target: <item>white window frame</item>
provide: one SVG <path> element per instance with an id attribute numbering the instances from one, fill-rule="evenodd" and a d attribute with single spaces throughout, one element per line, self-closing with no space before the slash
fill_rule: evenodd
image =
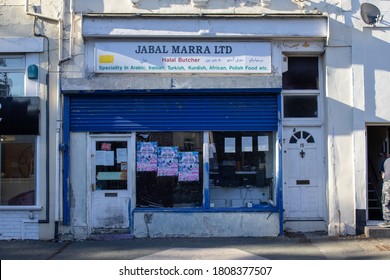
<path id="1" fill-rule="evenodd" d="M 0 46 L 0 57 L 24 57 L 24 68 L 19 70 L 24 73 L 24 96 L 40 96 L 39 91 L 39 80 L 29 80 L 27 77 L 27 66 L 34 64 L 39 66 L 39 55 L 44 52 L 44 39 L 42 38 L 12 37 L 14 38 L 2 38 Z M 0 205 L 0 211 L 18 210 L 23 211 L 28 211 L 41 210 L 42 208 L 40 200 L 40 172 L 41 174 L 40 164 L 36 164 L 35 179 L 35 188 L 36 192 L 35 196 L 35 205 L 32 206 L 28 205 L 24 206 L 24 205 L 17 206 L 11 205 Z M 40 149 L 41 137 L 37 134 L 35 142 L 35 152 L 36 162 L 40 163 Z"/>
<path id="2" fill-rule="evenodd" d="M 25 55 L 6 55 L 0 54 L 0 59 L 21 59 L 22 61 L 22 65 L 19 67 L 14 67 L 0 66 L 0 73 L 22 73 L 24 74 L 23 85 L 23 95 L 21 96 L 25 96 L 26 94 L 26 79 L 25 75 L 26 63 L 26 59 Z M 18 96 L 13 96 L 16 97 Z"/>
<path id="3" fill-rule="evenodd" d="M 282 126 L 299 125 L 305 125 L 316 126 L 323 125 L 324 114 L 323 109 L 324 104 L 323 101 L 323 81 L 322 60 L 320 55 L 307 54 L 303 53 L 294 53 L 294 55 L 287 55 L 290 57 L 296 56 L 303 57 L 307 57 L 311 56 L 314 57 L 318 57 L 318 80 L 319 82 L 318 89 L 306 89 L 302 90 L 298 89 L 290 90 L 282 90 L 281 94 L 282 94 L 281 106 L 282 120 Z M 302 117 L 296 118 L 288 117 L 284 117 L 284 96 L 317 96 L 317 111 L 318 109 L 317 117 L 310 117 L 306 118 Z"/>

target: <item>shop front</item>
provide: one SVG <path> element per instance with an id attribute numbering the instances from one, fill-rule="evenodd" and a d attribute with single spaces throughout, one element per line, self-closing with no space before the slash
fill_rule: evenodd
<path id="1" fill-rule="evenodd" d="M 90 96 L 81 94 L 67 96 L 71 139 L 85 138 L 88 149 L 88 185 L 90 233 L 98 233 L 133 229 L 135 236 L 222 235 L 254 235 L 253 223 L 260 223 L 255 232 L 261 232 L 265 235 L 275 235 L 279 234 L 278 181 L 279 160 L 278 135 L 278 117 L 280 93 L 276 90 L 241 90 L 236 92 L 214 93 L 208 90 L 201 92 L 180 92 L 131 94 Z M 274 220 L 274 227 L 262 226 L 261 219 Z"/>
<path id="2" fill-rule="evenodd" d="M 45 173 L 46 151 L 43 147 L 46 143 L 46 132 L 45 121 L 46 113 L 45 102 L 38 90 L 39 78 L 38 72 L 39 58 L 43 50 L 43 39 L 21 37 L 9 38 L 3 38 L 0 47 L 0 236 L 0 240 L 21 239 L 38 239 L 44 235 L 41 231 L 41 224 L 49 222 L 49 216 L 48 183 L 45 179 Z"/>
<path id="3" fill-rule="evenodd" d="M 208 19 L 209 24 L 216 29 L 214 35 L 206 39 L 191 31 L 194 21 L 203 26 L 205 19 L 178 19 L 184 24 L 175 32 L 180 35 L 173 38 L 171 32 L 161 33 L 157 26 L 168 24 L 169 18 L 132 19 L 134 29 L 129 28 L 117 38 L 113 39 L 111 31 L 104 35 L 106 25 L 101 25 L 100 19 L 88 15 L 84 18 L 83 33 L 86 40 L 86 71 L 92 74 L 89 79 L 64 79 L 62 89 L 64 96 L 64 223 L 72 223 L 75 237 L 108 232 L 129 232 L 138 237 L 193 236 L 276 236 L 283 233 L 282 168 L 282 92 L 283 48 L 295 48 L 291 41 L 281 44 L 263 33 L 266 29 L 240 34 L 224 34 L 223 23 L 229 23 L 233 33 L 240 26 L 263 20 L 231 18 L 237 26 L 225 19 Z M 301 36 L 323 36 L 324 18 L 319 18 L 312 21 L 321 25 L 320 32 L 315 25 L 306 28 Z M 308 46 L 299 41 L 310 52 L 322 51 L 322 42 Z M 107 21 L 108 25 L 125 24 L 130 19 L 120 18 Z M 136 25 L 141 24 L 152 33 L 139 34 Z M 286 25 L 274 20 L 263 22 L 267 25 Z M 298 19 L 289 23 L 300 25 Z M 97 25 L 105 27 L 96 30 Z"/>

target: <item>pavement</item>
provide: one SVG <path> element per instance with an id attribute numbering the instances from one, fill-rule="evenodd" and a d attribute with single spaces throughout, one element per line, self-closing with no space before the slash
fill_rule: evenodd
<path id="1" fill-rule="evenodd" d="M 51 241 L 17 240 L 5 241 L 0 241 L 0 260 L 7 260 L 266 260 L 390 260 L 390 237 L 374 238 L 369 238 L 364 235 L 360 236 L 328 237 L 325 233 L 308 233 L 306 234 L 285 234 L 284 236 L 263 238 L 243 237 L 215 238 L 158 238 L 154 239 L 144 238 L 140 239 L 136 238 L 119 240 L 99 240 L 65 241 L 61 242 Z"/>

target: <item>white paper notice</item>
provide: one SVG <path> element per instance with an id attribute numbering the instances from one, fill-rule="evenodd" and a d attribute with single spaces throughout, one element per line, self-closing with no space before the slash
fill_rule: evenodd
<path id="1" fill-rule="evenodd" d="M 242 152 L 252 152 L 253 150 L 252 141 L 252 137 L 242 137 Z"/>
<path id="2" fill-rule="evenodd" d="M 96 151 L 95 160 L 96 165 L 105 166 L 114 166 L 114 151 Z"/>
<path id="3" fill-rule="evenodd" d="M 125 148 L 118 148 L 117 150 L 116 148 L 117 158 L 117 163 L 126 162 L 127 162 L 127 149 Z"/>
<path id="4" fill-rule="evenodd" d="M 258 151 L 268 151 L 269 149 L 269 147 L 268 136 L 258 136 Z"/>
<path id="5" fill-rule="evenodd" d="M 235 138 L 225 138 L 224 140 L 225 144 L 224 151 L 226 153 L 233 153 L 237 152 L 235 150 Z"/>

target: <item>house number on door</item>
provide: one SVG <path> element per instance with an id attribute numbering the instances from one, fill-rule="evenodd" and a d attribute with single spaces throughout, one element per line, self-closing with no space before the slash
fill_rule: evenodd
<path id="1" fill-rule="evenodd" d="M 300 155 L 302 159 L 305 157 L 305 153 L 303 149 L 304 148 L 304 144 L 302 142 L 300 145 L 301 150 Z"/>

